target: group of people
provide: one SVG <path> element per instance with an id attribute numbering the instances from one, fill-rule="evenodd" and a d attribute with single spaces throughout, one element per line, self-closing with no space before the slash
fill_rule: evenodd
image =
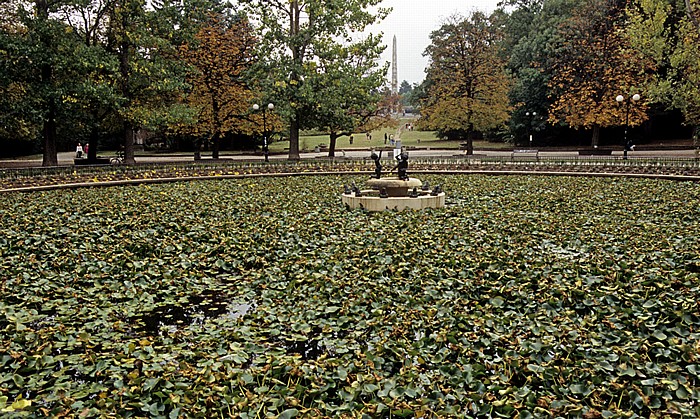
<path id="1" fill-rule="evenodd" d="M 372 134 L 368 132 L 365 134 L 367 142 L 372 140 Z M 354 139 L 353 135 L 350 135 L 349 138 L 349 144 L 352 145 L 354 141 Z"/>
<path id="2" fill-rule="evenodd" d="M 386 133 L 384 135 L 384 143 L 386 146 L 387 142 L 387 140 L 390 144 L 390 145 L 394 146 L 396 142 L 395 143 L 394 134 L 390 135 Z"/>
<path id="3" fill-rule="evenodd" d="M 86 143 L 84 147 L 82 145 L 79 141 L 76 147 L 76 158 L 83 158 L 83 156 L 87 156 L 88 155 L 89 147 L 89 143 Z"/>

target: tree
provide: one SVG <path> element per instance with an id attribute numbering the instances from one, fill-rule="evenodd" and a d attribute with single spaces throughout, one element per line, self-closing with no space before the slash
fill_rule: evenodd
<path id="1" fill-rule="evenodd" d="M 20 18 L 18 13 L 5 9 L 6 14 L 0 14 L 4 17 L 0 29 L 0 95 L 0 138 L 4 139 L 3 151 L 17 147 L 19 143 L 29 144 L 40 136 L 42 120 L 39 110 L 39 97 L 34 93 L 37 80 L 33 76 L 38 70 L 34 63 L 33 56 L 36 50 L 30 44 L 27 28 L 18 22 Z"/>
<path id="2" fill-rule="evenodd" d="M 467 18 L 453 16 L 436 31 L 431 34 L 431 42 L 424 54 L 429 57 L 427 96 L 422 105 L 421 113 L 424 125 L 442 132 L 453 132 L 466 137 L 468 154 L 473 154 L 473 138 L 475 131 L 483 131 L 504 125 L 508 118 L 509 111 L 508 92 L 512 82 L 505 68 L 505 61 L 499 54 L 499 43 L 501 39 L 501 30 L 482 12 L 474 12 Z"/>
<path id="3" fill-rule="evenodd" d="M 3 21 L 1 29 L 0 46 L 4 56 L 0 77 L 3 93 L 1 101 L 3 125 L 10 137 L 40 138 L 44 166 L 56 165 L 59 146 L 66 147 L 69 140 L 72 146 L 76 138 L 80 138 L 82 121 L 81 97 L 91 92 L 101 91 L 102 83 L 93 77 L 95 68 L 104 70 L 110 66 L 103 61 L 104 55 L 91 43 L 85 43 L 74 27 L 70 25 L 66 16 L 74 17 L 66 11 L 84 8 L 70 1 L 48 1 L 38 0 L 32 3 L 17 2 L 12 21 Z"/>
<path id="4" fill-rule="evenodd" d="M 253 63 L 255 40 L 247 20 L 238 18 L 230 22 L 220 17 L 212 17 L 210 25 L 200 29 L 196 36 L 195 43 L 185 45 L 181 47 L 183 57 L 193 68 L 190 78 L 193 87 L 187 98 L 187 103 L 198 110 L 196 123 L 188 128 L 198 138 L 205 136 L 210 139 L 213 147 L 212 158 L 219 158 L 220 139 L 228 132 L 252 132 L 251 121 L 247 116 L 249 112 L 249 106 L 254 96 L 248 85 L 245 75 Z M 200 146 L 195 146 L 195 160 L 200 159 Z"/>
<path id="5" fill-rule="evenodd" d="M 626 33 L 636 51 L 655 64 L 658 70 L 653 74 L 649 83 L 645 88 L 652 100 L 681 111 L 687 124 L 696 126 L 700 125 L 700 93 L 697 87 L 700 83 L 700 28 L 696 24 L 691 2 L 679 3 L 660 0 L 639 0 L 627 7 L 629 22 Z"/>
<path id="6" fill-rule="evenodd" d="M 411 105 L 414 87 L 405 80 L 400 84 L 398 92 L 402 108 L 405 108 Z"/>
<path id="7" fill-rule="evenodd" d="M 328 133 L 330 137 L 329 158 L 334 156 L 338 137 L 360 131 L 370 131 L 388 123 L 389 115 L 382 106 L 380 89 L 385 82 L 387 66 L 379 67 L 377 63 L 384 48 L 379 37 L 370 35 L 364 39 L 347 45 L 336 44 L 333 49 L 317 57 L 316 61 L 309 64 L 310 70 L 304 83 L 310 90 L 306 104 L 300 109 L 307 118 L 305 123 L 309 126 Z"/>
<path id="8" fill-rule="evenodd" d="M 653 63 L 633 49 L 624 33 L 624 13 L 620 7 L 606 0 L 590 0 L 582 5 L 561 29 L 563 41 L 552 64 L 549 86 L 552 90 L 553 104 L 550 110 L 549 121 L 555 123 L 563 121 L 572 127 L 589 129 L 593 131 L 591 146 L 598 147 L 601 127 L 620 125 L 627 120 L 632 126 L 641 124 L 648 117 L 646 100 L 634 106 L 622 106 L 614 99 L 621 94 L 626 97 L 639 92 L 641 87 L 646 85 L 654 68 Z"/>
<path id="9" fill-rule="evenodd" d="M 510 102 L 514 109 L 509 122 L 510 133 L 514 142 L 527 141 L 528 132 L 547 130 L 547 113 L 551 105 L 549 84 L 552 55 L 556 45 L 561 41 L 560 34 L 557 30 L 572 13 L 579 1 L 575 0 L 523 0 L 506 2 L 506 6 L 516 7 L 505 19 L 503 49 L 507 55 L 509 72 L 514 76 L 515 81 L 510 93 Z"/>
<path id="10" fill-rule="evenodd" d="M 68 93 L 66 102 L 70 107 L 78 120 L 73 124 L 74 128 L 84 124 L 88 133 L 85 142 L 90 144 L 87 154 L 87 160 L 94 163 L 97 158 L 97 151 L 99 147 L 100 131 L 104 123 L 109 117 L 114 115 L 120 101 L 120 97 L 116 87 L 116 79 L 118 68 L 118 63 L 115 56 L 109 54 L 105 48 L 105 44 L 107 40 L 107 20 L 109 16 L 109 11 L 114 5 L 113 0 L 94 0 L 90 2 L 82 2 L 67 4 L 61 8 L 62 21 L 71 27 L 70 33 L 75 40 L 77 47 L 82 51 L 78 78 L 73 91 Z M 77 139 L 80 134 L 74 131 L 73 134 Z"/>
<path id="11" fill-rule="evenodd" d="M 427 97 L 426 91 L 430 90 L 428 87 L 429 83 L 427 79 L 424 79 L 421 83 L 417 83 L 413 85 L 412 91 L 407 101 L 407 104 L 420 112 L 421 104 Z M 418 121 L 418 122 L 420 126 L 420 122 Z"/>
<path id="12" fill-rule="evenodd" d="M 363 31 L 368 26 L 382 19 L 388 11 L 380 8 L 376 13 L 367 9 L 379 4 L 382 0 L 301 0 L 279 1 L 243 0 L 251 14 L 259 18 L 258 26 L 260 42 L 259 53 L 258 76 L 270 100 L 279 105 L 275 110 L 289 121 L 289 158 L 293 160 L 299 159 L 299 132 L 301 128 L 312 128 L 317 125 L 319 113 L 325 104 L 317 102 L 319 96 L 315 94 L 311 85 L 305 81 L 313 77 L 320 59 L 330 59 L 353 45 L 369 47 L 365 42 L 354 43 L 353 34 Z M 362 51 L 358 51 L 357 56 L 361 56 Z"/>
<path id="13" fill-rule="evenodd" d="M 143 0 L 115 0 L 114 7 L 110 10 L 106 49 L 118 59 L 119 67 L 117 86 L 121 97 L 118 113 L 122 126 L 125 163 L 134 164 L 134 139 L 137 132 L 143 127 L 157 128 L 174 124 L 182 118 L 189 118 L 188 112 L 183 112 L 181 104 L 181 95 L 185 88 L 184 79 L 187 67 L 181 60 L 177 51 L 180 43 L 185 42 L 193 35 L 188 31 L 197 30 L 199 20 L 184 22 L 184 16 L 202 17 L 202 7 L 216 7 L 218 3 L 197 0 L 180 2 L 154 1 L 149 3 L 148 8 Z"/>
<path id="14" fill-rule="evenodd" d="M 686 8 L 686 14 L 688 21 L 687 23 L 694 27 L 696 32 L 700 32 L 700 6 L 697 5 L 697 0 L 683 0 Z"/>
<path id="15" fill-rule="evenodd" d="M 3 25 L 4 29 L 3 44 L 0 48 L 4 53 L 5 67 L 2 75 L 4 88 L 10 96 L 19 101 L 14 104 L 3 101 L 5 110 L 17 125 L 26 128 L 30 125 L 37 124 L 41 133 L 41 140 L 43 156 L 42 163 L 45 167 L 58 165 L 57 154 L 57 124 L 62 108 L 61 94 L 65 85 L 71 83 L 72 77 L 67 76 L 74 61 L 74 49 L 70 44 L 70 40 L 65 37 L 65 27 L 52 16 L 63 1 L 36 0 L 31 3 L 18 3 L 18 23 L 14 28 Z M 25 112 L 29 117 L 17 115 L 17 111 Z"/>
<path id="16" fill-rule="evenodd" d="M 400 85 L 398 94 L 402 95 L 409 95 L 412 91 L 412 87 L 409 82 L 405 80 L 404 79 Z"/>
<path id="17" fill-rule="evenodd" d="M 677 43 L 670 58 L 672 87 L 672 104 L 683 112 L 687 124 L 696 125 L 695 141 L 698 141 L 698 126 L 700 126 L 700 84 L 700 28 L 696 26 L 693 19 L 687 18 L 682 21 L 679 31 Z"/>

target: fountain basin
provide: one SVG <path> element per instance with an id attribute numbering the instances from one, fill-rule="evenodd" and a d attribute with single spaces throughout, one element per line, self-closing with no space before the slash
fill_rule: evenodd
<path id="1" fill-rule="evenodd" d="M 430 190 L 420 190 L 421 182 L 417 179 L 409 179 L 409 181 L 400 181 L 396 179 L 387 178 L 389 179 L 372 179 L 366 182 L 374 188 L 379 187 L 380 190 L 374 189 L 361 190 L 359 196 L 353 192 L 344 193 L 341 197 L 342 203 L 350 209 L 356 209 L 360 208 L 372 212 L 378 212 L 388 210 L 395 210 L 400 211 L 408 209 L 415 210 L 421 210 L 427 208 L 441 208 L 445 206 L 445 192 L 440 192 L 435 194 Z M 380 191 L 383 188 L 387 193 L 388 197 L 380 197 Z M 414 189 L 416 189 L 416 196 L 410 196 Z"/>
<path id="2" fill-rule="evenodd" d="M 428 195 L 422 195 L 416 198 L 404 197 L 406 198 L 397 197 L 381 198 L 377 196 L 368 196 L 364 195 L 365 191 L 363 191 L 363 196 L 357 197 L 352 194 L 343 194 L 341 199 L 343 203 L 352 209 L 361 208 L 371 212 L 378 212 L 388 210 L 396 210 L 401 211 L 406 209 L 417 210 L 421 210 L 427 208 L 440 208 L 445 206 L 445 193 L 443 192 L 436 196 Z"/>
<path id="3" fill-rule="evenodd" d="M 389 197 L 403 197 L 407 196 L 408 192 L 414 188 L 420 189 L 423 183 L 418 179 L 414 178 L 410 178 L 407 180 L 402 180 L 396 177 L 387 177 L 378 179 L 374 178 L 370 179 L 366 182 L 367 186 L 378 191 L 384 189 Z"/>

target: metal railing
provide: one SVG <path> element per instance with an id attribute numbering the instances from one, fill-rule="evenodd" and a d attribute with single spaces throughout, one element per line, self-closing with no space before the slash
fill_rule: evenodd
<path id="1" fill-rule="evenodd" d="M 242 173 L 254 171 L 272 173 L 276 172 L 350 171 L 371 171 L 375 168 L 369 158 L 360 158 L 324 159 L 318 158 L 295 161 L 283 160 L 271 160 L 267 162 L 255 160 L 143 163 L 133 165 L 71 166 L 10 168 L 0 169 L 0 179 L 9 180 L 43 177 L 58 179 L 75 177 L 77 175 L 103 175 L 108 174 L 133 176 L 141 174 L 149 174 L 162 176 L 169 171 L 173 172 L 174 177 L 182 176 L 182 172 L 202 173 L 210 170 L 217 173 L 224 171 L 237 171 Z M 411 159 L 410 165 L 415 168 L 428 167 L 438 170 L 442 168 L 456 170 L 467 170 L 479 167 L 488 167 L 499 166 L 507 168 L 530 166 L 545 168 L 560 166 L 564 168 L 574 166 L 592 169 L 609 167 L 646 168 L 675 168 L 700 169 L 700 159 L 689 157 L 631 157 L 625 160 L 618 156 L 553 156 L 539 155 L 537 159 L 527 158 L 513 158 L 508 156 L 452 157 L 428 157 Z M 391 166 L 393 161 L 386 160 L 385 167 Z"/>

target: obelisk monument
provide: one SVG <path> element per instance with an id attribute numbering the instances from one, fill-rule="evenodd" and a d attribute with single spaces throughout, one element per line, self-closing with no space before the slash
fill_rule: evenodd
<path id="1" fill-rule="evenodd" d="M 398 82 L 397 59 L 397 42 L 395 34 L 393 38 L 392 62 L 392 72 L 391 89 L 393 94 L 398 94 Z"/>

